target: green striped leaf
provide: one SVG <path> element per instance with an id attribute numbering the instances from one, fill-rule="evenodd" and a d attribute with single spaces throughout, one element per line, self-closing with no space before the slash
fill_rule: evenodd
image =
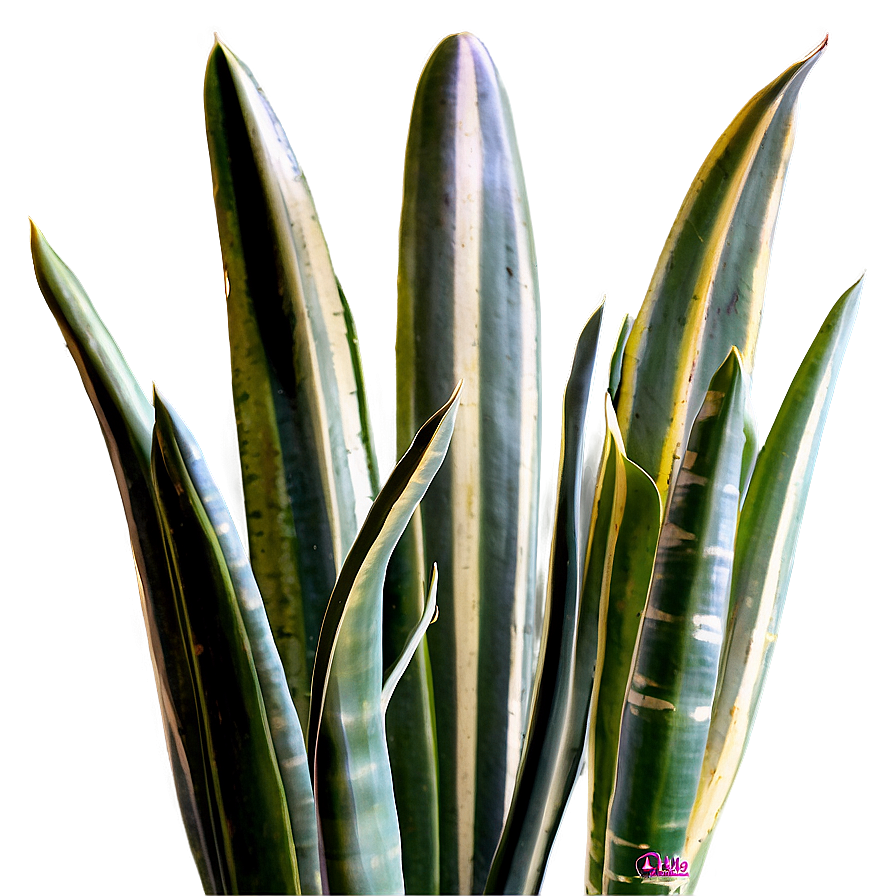
<path id="1" fill-rule="evenodd" d="M 203 462 L 194 444 L 183 445 L 178 437 L 179 425 L 156 395 L 156 420 L 152 449 L 152 473 L 156 506 L 165 538 L 170 573 L 175 589 L 183 637 L 191 648 L 193 685 L 201 713 L 201 731 L 212 816 L 225 875 L 225 892 L 299 893 L 300 883 L 287 803 L 250 641 L 220 542 L 207 514 L 188 470 L 184 453 L 188 449 L 194 468 Z M 283 732 L 285 740 L 292 742 L 282 758 L 287 763 L 296 757 L 295 737 Z M 257 595 L 247 594 L 248 602 L 257 601 Z"/>
<path id="2" fill-rule="evenodd" d="M 206 892 L 224 892 L 224 873 L 220 864 L 205 777 L 198 708 L 193 694 L 190 653 L 182 639 L 175 598 L 168 572 L 163 535 L 157 521 L 151 486 L 150 459 L 153 410 L 77 278 L 56 254 L 32 222 L 31 245 L 37 279 L 47 304 L 59 324 L 94 408 L 108 448 L 124 506 L 133 551 L 167 743 L 179 805 L 193 856 Z"/>
<path id="3" fill-rule="evenodd" d="M 329 890 L 336 893 L 404 893 L 399 827 L 390 769 L 382 702 L 383 680 L 382 637 L 383 589 L 389 557 L 447 453 L 459 404 L 460 385 L 447 403 L 424 425 L 382 489 L 344 563 L 324 617 L 312 681 L 309 745 Z"/>
<path id="4" fill-rule="evenodd" d="M 591 316 L 579 339 L 565 395 L 559 487 L 548 580 L 544 627 L 532 707 L 523 756 L 508 816 L 489 874 L 486 893 L 538 893 L 550 850 L 577 774 L 583 752 L 598 636 L 598 592 L 582 590 L 581 539 L 588 536 L 579 529 L 584 450 L 583 437 L 603 309 L 603 305 Z"/>
<path id="5" fill-rule="evenodd" d="M 386 730 L 402 843 L 402 864 L 406 888 L 409 893 L 439 893 L 439 843 L 437 767 L 434 707 L 435 701 L 427 640 L 424 636 L 419 650 L 415 651 L 407 671 L 397 683 L 386 713 Z M 384 590 L 384 622 L 383 629 L 384 665 L 395 665 L 402 653 L 410 629 L 425 612 L 422 596 L 424 592 L 422 538 L 419 514 L 415 514 L 390 559 Z"/>
<path id="6" fill-rule="evenodd" d="M 263 702 L 264 713 L 288 810 L 302 893 L 321 893 L 318 831 L 309 769 L 303 733 L 271 631 L 260 592 L 230 513 L 213 480 L 194 437 L 173 409 L 166 405 L 157 393 L 155 398 L 160 444 L 170 446 L 187 500 L 181 497 L 181 504 L 190 524 L 205 533 L 209 543 L 205 553 L 214 563 L 205 576 L 208 586 L 215 585 L 225 596 L 230 606 L 236 606 L 245 630 Z"/>
<path id="7" fill-rule="evenodd" d="M 598 485 L 594 521 L 591 528 L 589 555 L 585 573 L 584 592 L 599 596 L 598 644 L 588 743 L 588 763 L 590 799 L 588 860 L 586 874 L 586 886 L 589 893 L 601 893 L 608 811 L 614 781 L 621 720 L 640 621 L 648 596 L 659 534 L 662 511 L 657 489 L 651 478 L 627 458 L 608 392 L 605 399 L 607 428 L 601 477 Z"/>
<path id="8" fill-rule="evenodd" d="M 419 571 L 438 560 L 440 576 L 440 619 L 427 636 L 434 688 L 438 747 L 440 887 L 446 893 L 482 891 L 510 800 L 519 759 L 534 666 L 534 617 L 539 447 L 539 311 L 530 218 L 509 107 L 500 79 L 484 46 L 469 33 L 446 38 L 430 57 L 418 85 L 408 138 L 400 237 L 397 354 L 397 440 L 401 452 L 430 409 L 462 377 L 466 383 L 451 455 L 422 509 L 422 558 L 413 564 Z M 420 572 L 404 594 L 420 594 Z M 408 617 L 419 618 L 418 596 Z"/>
<path id="9" fill-rule="evenodd" d="M 680 462 L 682 446 L 712 377 L 733 344 L 741 350 L 747 373 L 751 370 L 762 305 L 771 243 L 785 174 L 793 143 L 795 105 L 802 83 L 825 47 L 826 41 L 804 59 L 795 64 L 750 100 L 717 142 L 698 173 L 684 201 L 663 250 L 645 300 L 626 345 L 617 411 L 627 453 L 656 481 L 664 502 Z"/>
<path id="10" fill-rule="evenodd" d="M 233 391 L 242 466 L 250 555 L 302 723 L 307 719 L 311 669 L 322 617 L 338 571 L 376 492 L 376 475 L 354 325 L 334 273 L 308 186 L 276 116 L 246 67 L 223 45 L 217 42 L 208 61 L 205 85 L 206 123 L 224 268 L 231 350 Z"/>
<path id="11" fill-rule="evenodd" d="M 399 681 L 406 672 L 414 656 L 421 645 L 427 629 L 437 616 L 437 605 L 436 601 L 438 576 L 437 567 L 434 563 L 431 576 L 430 584 L 422 618 L 409 635 L 398 657 L 385 673 L 381 699 L 383 712 L 385 713 L 397 686 Z"/>
<path id="12" fill-rule="evenodd" d="M 635 320 L 626 312 L 621 325 L 615 348 L 611 360 L 609 375 L 608 391 L 615 403 L 621 380 L 624 351 Z"/>
<path id="13" fill-rule="evenodd" d="M 725 652 L 694 811 L 689 824 L 685 855 L 693 862 L 714 827 L 743 756 L 773 652 L 794 559 L 798 534 L 826 416 L 858 307 L 862 280 L 849 288 L 832 309 L 799 368 L 756 463 L 740 519 L 735 550 L 732 597 Z"/>
<path id="14" fill-rule="evenodd" d="M 671 886 L 640 880 L 634 863 L 646 851 L 677 857 L 683 854 L 686 828 L 696 793 L 709 725 L 727 611 L 745 444 L 744 404 L 747 384 L 738 350 L 734 348 L 712 380 L 694 424 L 660 534 L 655 566 L 629 678 L 620 729 L 617 764 L 606 835 L 603 881 L 604 892 L 662 892 Z"/>

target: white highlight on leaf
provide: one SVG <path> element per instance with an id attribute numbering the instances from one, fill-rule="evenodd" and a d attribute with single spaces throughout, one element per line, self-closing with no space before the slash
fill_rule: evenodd
<path id="1" fill-rule="evenodd" d="M 297 250 L 280 253 L 284 278 L 290 291 L 299 293 L 293 308 L 297 317 L 296 336 L 307 384 L 305 391 L 311 404 L 317 404 L 315 441 L 319 458 L 324 459 L 326 500 L 333 538 L 334 561 L 340 566 L 372 502 L 359 409 L 355 398 L 357 387 L 350 353 L 346 322 L 328 250 L 309 189 L 279 125 L 249 77 L 240 71 L 234 71 L 240 101 L 253 109 L 256 131 L 250 135 L 274 229 L 280 238 L 291 241 Z"/>
<path id="2" fill-rule="evenodd" d="M 607 839 L 615 845 L 646 850 L 650 848 L 649 844 L 641 843 L 634 843 L 617 836 L 612 830 L 608 829 L 607 832 Z"/>
<path id="3" fill-rule="evenodd" d="M 627 699 L 628 702 L 646 709 L 660 710 L 665 711 L 675 711 L 675 705 L 671 702 L 632 690 L 630 690 Z"/>
<path id="4" fill-rule="evenodd" d="M 451 450 L 447 456 L 454 493 L 452 570 L 454 594 L 464 599 L 455 612 L 457 739 L 457 836 L 460 892 L 471 892 L 473 867 L 478 710 L 477 689 L 480 645 L 479 616 L 480 570 L 478 562 L 482 522 L 481 487 L 478 476 L 481 439 L 479 412 L 480 377 L 479 336 L 480 249 L 482 170 L 483 165 L 475 65 L 468 42 L 458 42 L 455 150 L 455 203 L 454 292 L 455 333 L 468 333 L 468 339 L 455 339 L 454 379 L 466 381 Z"/>
<path id="5" fill-rule="evenodd" d="M 709 628 L 719 632 L 722 632 L 722 625 L 720 616 L 696 614 L 691 618 L 694 624 L 699 627 Z"/>
<path id="6" fill-rule="evenodd" d="M 781 569 L 789 540 L 789 524 L 799 513 L 801 491 L 811 457 L 813 437 L 819 424 L 830 387 L 831 373 L 830 367 L 819 386 L 789 477 L 784 504 L 780 511 L 781 524 L 775 531 L 773 543 L 766 554 L 758 556 L 752 568 L 760 568 L 763 574 L 759 582 L 751 581 L 756 597 L 732 594 L 732 600 L 743 599 L 749 614 L 743 614 L 752 621 L 738 625 L 732 634 L 732 654 L 744 657 L 739 669 L 729 663 L 717 699 L 719 708 L 710 730 L 700 783 L 686 838 L 685 855 L 690 862 L 696 855 L 700 844 L 712 828 L 732 782 L 746 743 L 750 711 L 769 645 L 774 639 L 768 633 L 778 597 Z"/>
<path id="7" fill-rule="evenodd" d="M 632 677 L 632 685 L 639 688 L 647 686 L 650 687 L 659 687 L 658 683 L 639 673 L 635 672 Z"/>

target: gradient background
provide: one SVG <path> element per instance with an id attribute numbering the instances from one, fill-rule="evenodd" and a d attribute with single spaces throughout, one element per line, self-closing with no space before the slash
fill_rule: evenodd
<path id="1" fill-rule="evenodd" d="M 311 185 L 336 268 L 357 320 L 382 470 L 393 455 L 395 278 L 404 145 L 416 81 L 430 51 L 449 32 L 472 30 L 488 45 L 510 94 L 533 218 L 542 297 L 545 487 L 555 482 L 559 400 L 578 331 L 605 292 L 612 338 L 622 312 L 637 310 L 680 202 L 709 148 L 747 98 L 831 33 L 830 46 L 803 89 L 797 140 L 777 230 L 753 388 L 760 429 L 764 434 L 802 356 L 835 299 L 867 269 L 863 301 L 822 443 L 776 655 L 748 754 L 716 835 L 701 887 L 703 893 L 784 893 L 824 885 L 876 884 L 874 868 L 893 851 L 892 668 L 894 526 L 890 510 L 893 451 L 892 333 L 894 328 L 894 76 L 890 62 L 894 15 L 877 2 L 808 2 L 584 4 L 554 0 L 534 6 L 505 0 L 444 3 L 158 2 L 142 5 L 87 1 L 7 6 L 3 20 L 0 251 L 3 264 L 2 389 L 3 548 L 0 887 L 12 891 L 201 892 L 175 805 L 124 519 L 102 438 L 73 364 L 35 283 L 28 251 L 28 214 L 79 276 L 147 391 L 155 380 L 194 430 L 232 507 L 240 502 L 230 394 L 224 296 L 202 110 L 202 73 L 215 29 L 254 72 L 276 109 Z M 556 894 L 581 891 L 585 849 L 584 795 L 571 803 L 543 891 Z"/>

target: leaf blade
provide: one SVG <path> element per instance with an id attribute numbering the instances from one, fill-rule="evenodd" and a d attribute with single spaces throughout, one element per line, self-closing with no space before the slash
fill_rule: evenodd
<path id="1" fill-rule="evenodd" d="M 731 608 L 719 688 L 716 697 L 697 798 L 688 831 L 687 858 L 696 862 L 714 826 L 731 786 L 748 739 L 771 660 L 796 549 L 797 538 L 825 420 L 857 311 L 862 285 L 862 279 L 845 292 L 832 309 L 806 355 L 786 395 L 755 468 L 744 502 L 736 545 Z"/>
<path id="2" fill-rule="evenodd" d="M 529 213 L 509 107 L 497 72 L 484 46 L 469 33 L 443 40 L 427 63 L 417 88 L 407 147 L 399 259 L 397 439 L 401 452 L 429 409 L 462 377 L 466 385 L 451 455 L 421 512 L 422 570 L 437 559 L 440 573 L 440 623 L 427 634 L 435 692 L 446 696 L 435 704 L 438 741 L 440 885 L 443 893 L 474 891 L 483 887 L 509 802 L 520 754 L 534 663 L 534 597 L 539 451 L 539 332 L 537 283 Z M 482 640 L 484 631 L 492 632 L 487 651 Z"/>
<path id="3" fill-rule="evenodd" d="M 334 892 L 396 893 L 404 891 L 398 820 L 389 763 L 384 715 L 381 708 L 383 669 L 381 633 L 383 588 L 389 557 L 447 453 L 459 402 L 459 384 L 451 398 L 425 425 L 386 482 L 344 563 L 324 617 L 312 681 L 310 725 L 308 739 L 329 887 Z"/>
<path id="4" fill-rule="evenodd" d="M 320 624 L 338 570 L 376 491 L 376 473 L 354 324 L 332 266 L 308 186 L 278 120 L 247 68 L 229 49 L 216 42 L 208 61 L 205 88 L 206 122 L 225 275 L 235 404 L 251 555 L 300 717 L 307 721 L 310 677 Z"/>
<path id="5" fill-rule="evenodd" d="M 203 741 L 212 794 L 212 810 L 225 858 L 229 892 L 301 893 L 295 847 L 285 795 L 250 644 L 221 547 L 190 476 L 177 433 L 177 424 L 157 394 L 152 461 L 153 481 L 160 521 L 165 535 L 172 578 L 176 583 L 182 629 L 192 653 L 192 673 L 202 717 Z"/>
<path id="6" fill-rule="evenodd" d="M 286 803 L 295 850 L 302 894 L 321 893 L 318 833 L 312 788 L 303 732 L 266 614 L 263 601 L 231 515 L 207 468 L 200 449 L 190 431 L 172 408 L 157 396 L 167 441 L 176 445 L 183 464 L 181 474 L 189 485 L 192 515 L 197 519 L 209 539 L 217 542 L 217 549 L 212 553 L 219 566 L 214 575 L 230 593 L 245 630 Z"/>
<path id="7" fill-rule="evenodd" d="M 626 456 L 608 392 L 605 401 L 607 427 L 604 467 L 597 491 L 597 504 L 584 587 L 599 594 L 598 646 L 588 743 L 588 765 L 590 798 L 588 863 L 586 877 L 588 892 L 601 892 L 608 813 L 615 774 L 621 720 L 640 621 L 648 597 L 663 511 L 654 481 Z"/>
<path id="8" fill-rule="evenodd" d="M 168 751 L 180 810 L 199 875 L 207 892 L 224 892 L 224 879 L 206 787 L 198 710 L 194 702 L 189 654 L 182 639 L 172 583 L 169 577 L 163 536 L 156 517 L 151 485 L 150 457 L 153 410 L 78 279 L 53 250 L 39 229 L 31 222 L 31 248 L 39 286 L 62 331 L 101 426 L 120 491 L 129 530 Z"/>
<path id="9" fill-rule="evenodd" d="M 625 348 L 617 412 L 627 452 L 657 483 L 664 502 L 678 466 L 683 444 L 710 381 L 731 345 L 739 346 L 749 373 L 757 336 L 772 237 L 784 178 L 792 147 L 795 103 L 803 82 L 825 47 L 826 41 L 754 96 L 738 114 L 710 152 L 686 196 L 661 255 L 649 289 Z"/>
<path id="10" fill-rule="evenodd" d="M 508 815 L 486 885 L 486 893 L 537 893 L 542 880 L 547 859 L 577 772 L 583 750 L 598 639 L 597 610 L 599 596 L 581 588 L 580 492 L 584 461 L 584 431 L 603 310 L 602 304 L 589 320 L 580 335 L 564 399 L 561 468 L 542 643 L 531 712 L 522 759 Z"/>
<path id="11" fill-rule="evenodd" d="M 639 879 L 634 862 L 647 850 L 670 856 L 682 855 L 687 824 L 695 796 L 708 730 L 728 602 L 745 438 L 744 410 L 746 385 L 738 350 L 734 347 L 713 379 L 690 435 L 686 452 L 661 531 L 646 609 L 643 614 L 621 722 L 616 773 L 606 834 L 603 885 L 604 892 L 656 892 L 658 885 Z"/>

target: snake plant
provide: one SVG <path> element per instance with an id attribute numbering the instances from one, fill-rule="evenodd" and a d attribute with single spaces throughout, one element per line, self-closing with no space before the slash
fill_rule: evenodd
<path id="1" fill-rule="evenodd" d="M 491 58 L 476 37 L 447 37 L 432 54 L 418 85 L 407 145 L 398 278 L 397 465 L 382 483 L 374 453 L 358 343 L 349 305 L 333 270 L 308 185 L 276 116 L 245 64 L 216 41 L 205 74 L 206 121 L 222 256 L 248 543 L 245 547 L 188 428 L 158 391 L 148 401 L 80 284 L 35 226 L 31 248 L 40 289 L 62 329 L 101 425 L 125 506 L 177 796 L 202 885 L 209 893 L 535 893 L 581 763 L 587 763 L 590 798 L 587 888 L 590 893 L 692 890 L 750 733 L 775 641 L 819 439 L 856 310 L 861 281 L 839 298 L 807 352 L 764 444 L 752 424 L 750 381 L 773 231 L 792 143 L 797 96 L 824 43 L 755 95 L 717 141 L 684 199 L 639 314 L 622 322 L 609 372 L 596 361 L 604 308 L 598 307 L 581 332 L 565 392 L 554 522 L 545 575 L 537 575 L 539 501 L 555 496 L 540 484 L 541 413 L 539 297 L 532 227 L 508 99 Z"/>

